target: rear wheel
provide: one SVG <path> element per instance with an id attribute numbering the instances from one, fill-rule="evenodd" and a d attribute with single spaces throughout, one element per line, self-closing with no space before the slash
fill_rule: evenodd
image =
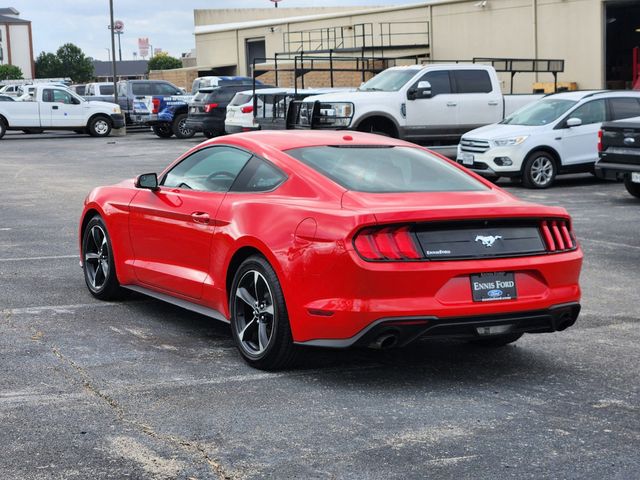
<path id="1" fill-rule="evenodd" d="M 173 122 L 172 127 L 172 132 L 175 134 L 176 138 L 182 139 L 186 139 L 191 138 L 195 135 L 195 130 L 191 129 L 186 126 L 186 123 L 188 116 L 187 114 L 181 114 L 177 115 Z"/>
<path id="2" fill-rule="evenodd" d="M 5 134 L 7 129 L 7 125 L 6 124 L 2 118 L 0 118 L 0 140 Z"/>
<path id="3" fill-rule="evenodd" d="M 513 333 L 511 334 L 499 335 L 488 337 L 475 339 L 470 342 L 472 344 L 484 347 L 501 347 L 514 342 L 521 338 L 523 334 L 521 333 Z"/>
<path id="4" fill-rule="evenodd" d="M 161 138 L 169 138 L 173 135 L 173 131 L 170 123 L 160 123 L 160 124 L 154 125 L 152 127 L 152 131 L 153 131 L 155 135 Z"/>
<path id="5" fill-rule="evenodd" d="M 112 128 L 112 124 L 110 119 L 104 116 L 97 116 L 91 120 L 88 126 L 88 130 L 90 135 L 94 137 L 105 137 L 109 135 Z"/>
<path id="6" fill-rule="evenodd" d="M 553 184 L 557 171 L 556 162 L 552 155 L 544 151 L 533 151 L 527 158 L 524 164 L 523 169 L 522 182 L 525 187 L 529 188 L 542 189 L 547 188 Z"/>
<path id="7" fill-rule="evenodd" d="M 297 349 L 293 343 L 285 301 L 279 281 L 271 265 L 262 256 L 251 256 L 241 264 L 234 277 L 232 284 L 230 299 L 231 323 L 232 334 L 237 347 L 245 361 L 253 367 L 265 370 L 273 370 L 285 368 L 294 362 Z"/>
<path id="8" fill-rule="evenodd" d="M 640 198 L 640 184 L 632 182 L 630 176 L 627 176 L 624 181 L 625 186 L 628 192 L 633 196 L 637 198 Z"/>
<path id="9" fill-rule="evenodd" d="M 82 250 L 83 269 L 86 284 L 91 294 L 95 297 L 102 300 L 112 300 L 121 296 L 122 290 L 117 279 L 111 241 L 105 223 L 99 215 L 95 215 L 88 223 L 83 233 Z"/>

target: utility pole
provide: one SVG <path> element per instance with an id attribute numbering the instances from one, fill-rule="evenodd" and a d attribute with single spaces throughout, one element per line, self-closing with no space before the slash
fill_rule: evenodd
<path id="1" fill-rule="evenodd" d="M 117 76 L 116 66 L 115 51 L 115 40 L 114 19 L 113 4 L 113 0 L 109 0 L 110 12 L 110 26 L 109 26 L 111 34 L 111 51 L 115 53 L 112 56 L 112 69 L 114 89 L 114 103 L 118 104 Z"/>

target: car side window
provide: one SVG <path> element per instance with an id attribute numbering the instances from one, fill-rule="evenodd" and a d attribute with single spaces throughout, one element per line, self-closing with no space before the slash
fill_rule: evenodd
<path id="1" fill-rule="evenodd" d="M 138 82 L 132 84 L 132 94 L 138 96 L 146 96 L 155 94 L 152 88 L 152 84 L 148 82 Z"/>
<path id="2" fill-rule="evenodd" d="M 488 72 L 485 70 L 453 70 L 452 73 L 455 80 L 457 93 L 488 93 L 492 92 L 492 84 Z"/>
<path id="3" fill-rule="evenodd" d="M 155 87 L 155 92 L 153 93 L 160 95 L 181 95 L 182 93 L 170 84 L 159 83 L 154 85 Z"/>
<path id="4" fill-rule="evenodd" d="M 184 159 L 166 174 L 162 182 L 163 186 L 201 191 L 218 192 L 227 192 L 249 160 L 253 154 L 236 148 L 223 146 L 216 146 L 201 149 Z"/>
<path id="5" fill-rule="evenodd" d="M 72 95 L 62 90 L 55 89 L 54 91 L 53 89 L 53 100 L 51 100 L 55 103 L 72 104 L 74 103 Z"/>
<path id="6" fill-rule="evenodd" d="M 606 119 L 606 108 L 604 99 L 590 101 L 576 108 L 573 112 L 569 114 L 568 118 L 578 118 L 582 121 L 582 125 L 604 122 Z"/>
<path id="7" fill-rule="evenodd" d="M 414 85 L 414 89 L 420 81 L 428 81 L 431 85 L 432 97 L 441 94 L 448 94 L 452 93 L 449 71 L 444 70 L 442 71 L 432 71 L 428 72 L 420 78 L 418 82 Z"/>
<path id="8" fill-rule="evenodd" d="M 270 191 L 274 189 L 279 185 L 287 178 L 285 174 L 275 167 L 263 160 L 254 156 L 238 177 L 230 190 L 234 192 L 261 192 Z"/>
<path id="9" fill-rule="evenodd" d="M 51 89 L 44 89 L 43 92 L 43 102 L 45 102 L 50 103 L 54 101 L 53 98 L 53 90 Z"/>
<path id="10" fill-rule="evenodd" d="M 622 97 L 620 98 L 610 98 L 609 103 L 612 114 L 611 120 L 619 120 L 633 117 L 640 116 L 640 102 L 637 98 L 627 97 Z"/>

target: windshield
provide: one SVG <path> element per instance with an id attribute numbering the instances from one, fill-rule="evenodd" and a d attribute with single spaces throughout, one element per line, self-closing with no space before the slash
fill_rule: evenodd
<path id="1" fill-rule="evenodd" d="M 382 72 L 363 84 L 358 90 L 361 91 L 397 91 L 401 88 L 412 78 L 416 75 L 417 71 L 413 69 L 400 69 L 396 70 L 387 70 Z"/>
<path id="2" fill-rule="evenodd" d="M 373 193 L 423 192 L 480 191 L 488 189 L 483 184 L 453 165 L 419 148 L 407 147 L 361 146 L 350 147 L 320 146 L 288 150 L 286 153 L 311 167 L 348 190 Z"/>
<path id="3" fill-rule="evenodd" d="M 554 99 L 550 98 L 548 99 L 543 99 L 528 105 L 515 112 L 500 123 L 507 124 L 529 126 L 541 126 L 546 125 L 554 121 L 578 102 L 572 100 Z"/>

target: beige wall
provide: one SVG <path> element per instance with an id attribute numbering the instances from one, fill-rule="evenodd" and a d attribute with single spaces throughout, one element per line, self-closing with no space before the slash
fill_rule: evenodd
<path id="1" fill-rule="evenodd" d="M 194 26 L 242 22 L 253 20 L 271 19 L 298 16 L 322 14 L 345 11 L 352 11 L 361 7 L 345 6 L 347 7 L 318 7 L 296 8 L 264 8 L 242 9 L 206 9 L 194 10 Z"/>
<path id="2" fill-rule="evenodd" d="M 580 89 L 600 88 L 604 87 L 603 60 L 603 11 L 602 0 L 487 0 L 485 7 L 477 6 L 479 0 L 442 1 L 395 8 L 373 9 L 355 13 L 338 15 L 313 21 L 288 21 L 284 19 L 277 25 L 196 35 L 198 66 L 215 66 L 238 65 L 238 74 L 247 74 L 245 67 L 245 39 L 265 37 L 267 56 L 284 51 L 283 32 L 373 22 L 375 34 L 379 34 L 381 22 L 419 21 L 428 20 L 430 33 L 430 53 L 433 60 L 468 59 L 475 57 L 551 58 L 565 59 L 565 72 L 559 75 L 559 81 L 577 82 Z M 530 92 L 535 81 L 554 81 L 551 74 L 518 73 L 515 78 L 514 91 L 518 93 Z M 245 21 L 259 19 L 245 12 L 232 10 L 226 18 Z M 507 73 L 501 76 L 505 91 L 509 89 L 510 79 Z M 406 43 L 425 43 L 415 36 L 406 36 Z"/>

